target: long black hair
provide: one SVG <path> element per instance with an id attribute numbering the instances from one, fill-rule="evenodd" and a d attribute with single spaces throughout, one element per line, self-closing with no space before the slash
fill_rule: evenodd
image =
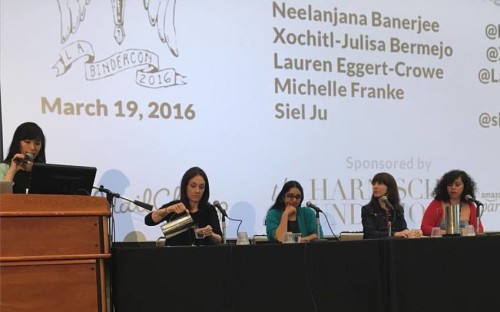
<path id="1" fill-rule="evenodd" d="M 197 167 L 192 167 L 185 172 L 182 178 L 181 183 L 181 189 L 180 200 L 189 210 L 190 206 L 189 199 L 187 195 L 187 186 L 190 180 L 194 177 L 199 175 L 203 178 L 205 182 L 205 186 L 204 191 L 199 204 L 199 208 L 203 208 L 207 206 L 210 194 L 209 182 L 206 174 L 201 168 Z"/>
<path id="2" fill-rule="evenodd" d="M 272 205 L 270 209 L 284 210 L 285 208 L 285 195 L 290 189 L 295 187 L 295 188 L 299 189 L 301 194 L 301 198 L 299 203 L 299 207 L 301 205 L 304 198 L 304 194 L 303 189 L 299 182 L 292 180 L 285 183 L 282 188 L 276 199 L 275 203 Z"/>
<path id="3" fill-rule="evenodd" d="M 436 186 L 433 191 L 433 195 L 436 200 L 446 201 L 445 202 L 450 200 L 449 194 L 446 187 L 454 183 L 454 181 L 460 177 L 462 180 L 464 185 L 464 189 L 461 195 L 461 201 L 465 203 L 465 196 L 468 195 L 475 197 L 476 185 L 475 181 L 464 171 L 460 170 L 451 170 L 443 175 L 443 177 L 437 182 Z"/>
<path id="4" fill-rule="evenodd" d="M 390 174 L 386 172 L 379 172 L 372 178 L 371 182 L 373 186 L 375 183 L 379 183 L 384 184 L 387 188 L 387 193 L 386 195 L 389 201 L 392 205 L 396 211 L 403 212 L 403 209 L 400 203 L 400 198 L 397 184 L 395 178 Z M 379 207 L 380 205 L 377 197 L 372 194 L 372 196 L 369 204 L 373 207 L 374 206 Z"/>
<path id="5" fill-rule="evenodd" d="M 40 141 L 41 145 L 41 148 L 38 154 L 33 161 L 39 163 L 46 163 L 45 148 L 46 142 L 44 134 L 42 130 L 36 123 L 32 122 L 25 122 L 18 126 L 14 133 L 13 138 L 11 142 L 7 156 L 4 160 L 5 163 L 10 163 L 15 154 L 21 153 L 20 147 L 21 141 L 26 140 L 31 140 Z"/>

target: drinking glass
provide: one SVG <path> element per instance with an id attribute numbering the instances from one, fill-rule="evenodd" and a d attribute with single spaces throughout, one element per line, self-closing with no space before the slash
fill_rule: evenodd
<path id="1" fill-rule="evenodd" d="M 285 243 L 291 243 L 292 241 L 292 232 L 286 232 L 284 235 L 282 242 Z"/>
<path id="2" fill-rule="evenodd" d="M 238 232 L 237 236 L 237 240 L 236 244 L 239 245 L 249 245 L 249 241 L 247 232 Z"/>
<path id="3" fill-rule="evenodd" d="M 299 243 L 301 238 L 301 233 L 298 233 L 286 232 L 284 235 L 283 243 Z"/>
<path id="4" fill-rule="evenodd" d="M 410 229 L 409 232 L 409 238 L 418 238 L 422 235 L 420 235 L 420 230 L 418 229 Z"/>
<path id="5" fill-rule="evenodd" d="M 431 237 L 434 238 L 442 237 L 441 230 L 441 228 L 439 227 L 433 227 L 431 233 Z"/>
<path id="6" fill-rule="evenodd" d="M 464 229 L 463 230 L 463 236 L 475 236 L 475 233 L 473 225 L 466 225 Z"/>
<path id="7" fill-rule="evenodd" d="M 301 233 L 292 233 L 291 239 L 291 243 L 300 243 L 301 237 Z"/>
<path id="8" fill-rule="evenodd" d="M 205 237 L 205 236 L 202 229 L 197 227 L 194 227 L 195 238 L 198 239 L 204 239 Z"/>

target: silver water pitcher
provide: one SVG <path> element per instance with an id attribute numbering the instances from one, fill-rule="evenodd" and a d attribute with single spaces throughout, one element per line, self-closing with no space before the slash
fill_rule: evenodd
<path id="1" fill-rule="evenodd" d="M 460 235 L 460 204 L 456 204 L 456 205 L 445 206 L 446 230 L 446 235 Z"/>
<path id="2" fill-rule="evenodd" d="M 165 239 L 167 239 L 171 238 L 188 230 L 189 230 L 195 226 L 195 224 L 189 213 L 185 213 L 181 215 L 176 219 L 167 223 L 166 224 L 161 226 L 161 229 L 165 237 Z"/>

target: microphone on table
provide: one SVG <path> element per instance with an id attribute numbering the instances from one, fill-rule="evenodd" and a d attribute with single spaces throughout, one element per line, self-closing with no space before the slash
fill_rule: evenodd
<path id="1" fill-rule="evenodd" d="M 466 201 L 475 203 L 478 206 L 482 206 L 483 204 L 481 202 L 470 195 L 466 195 L 465 198 Z"/>
<path id="2" fill-rule="evenodd" d="M 385 196 L 385 195 L 379 198 L 386 204 L 389 209 L 394 210 L 394 208 L 388 199 L 387 196 Z"/>
<path id="3" fill-rule="evenodd" d="M 224 217 L 228 217 L 227 213 L 221 205 L 219 201 L 217 200 L 216 199 L 213 203 L 213 204 L 219 211 Z"/>
<path id="4" fill-rule="evenodd" d="M 307 207 L 311 208 L 317 212 L 318 213 L 323 213 L 323 211 L 317 206 L 310 201 L 309 200 L 306 204 Z"/>
<path id="5" fill-rule="evenodd" d="M 306 206 L 312 209 L 316 212 L 316 233 L 317 237 L 316 240 L 318 241 L 325 240 L 321 238 L 321 232 L 320 227 L 321 229 L 320 222 L 320 218 L 319 214 L 322 213 L 324 214 L 322 210 L 317 206 L 310 201 L 309 200 L 306 204 Z M 335 237 L 335 235 L 332 230 L 332 233 Z"/>
<path id="6" fill-rule="evenodd" d="M 386 205 L 389 209 L 394 211 L 394 208 L 388 199 L 387 196 L 383 195 L 385 196 L 380 197 L 380 201 L 381 199 Z M 391 237 L 392 235 L 392 222 L 390 219 L 388 222 L 388 236 Z M 395 219 L 396 215 L 394 212 L 393 219 Z"/>
<path id="7" fill-rule="evenodd" d="M 325 238 L 321 238 L 321 234 L 320 215 L 318 214 L 322 213 L 325 217 L 328 225 L 333 236 L 336 240 L 339 240 L 337 236 L 333 231 L 328 220 L 328 219 L 327 215 L 323 212 L 321 208 L 314 204 L 310 201 L 306 202 L 306 206 L 312 209 L 316 212 L 316 231 L 317 237 L 314 241 L 323 241 L 327 240 Z"/>
<path id="8" fill-rule="evenodd" d="M 480 233 L 480 228 L 481 222 L 480 222 L 482 214 L 484 211 L 484 205 L 478 200 L 471 196 L 472 195 L 467 194 L 465 197 L 465 200 L 469 202 L 473 202 L 477 206 L 476 211 L 477 209 L 476 218 L 476 230 L 475 228 L 476 234 L 478 234 Z M 480 207 L 482 206 L 483 208 L 482 213 Z"/>
<path id="9" fill-rule="evenodd" d="M 23 158 L 20 157 L 14 158 L 14 162 L 19 165 L 22 164 L 24 164 L 32 162 L 34 158 L 32 153 L 26 153 Z"/>
<path id="10" fill-rule="evenodd" d="M 228 217 L 227 212 L 223 208 L 218 200 L 214 200 L 213 204 L 221 214 L 222 216 L 222 243 L 225 244 L 226 242 L 226 223 L 225 218 L 232 219 Z M 240 223 L 241 225 L 241 222 Z"/>

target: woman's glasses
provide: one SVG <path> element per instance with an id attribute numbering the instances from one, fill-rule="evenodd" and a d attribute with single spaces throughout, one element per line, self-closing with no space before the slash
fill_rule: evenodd
<path id="1" fill-rule="evenodd" d="M 302 196 L 300 195 L 295 195 L 290 193 L 285 195 L 286 198 L 291 200 L 295 199 L 297 200 L 301 200 Z"/>

